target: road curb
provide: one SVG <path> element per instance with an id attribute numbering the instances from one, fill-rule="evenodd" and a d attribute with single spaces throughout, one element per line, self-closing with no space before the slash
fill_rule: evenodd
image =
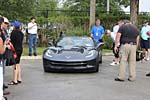
<path id="1" fill-rule="evenodd" d="M 39 56 L 21 56 L 21 59 L 42 59 L 42 55 L 37 55 Z"/>
<path id="2" fill-rule="evenodd" d="M 113 56 L 115 54 L 111 53 L 102 53 L 103 56 Z"/>

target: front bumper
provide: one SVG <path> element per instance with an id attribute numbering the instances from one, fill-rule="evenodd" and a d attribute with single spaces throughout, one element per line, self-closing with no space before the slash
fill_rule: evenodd
<path id="1" fill-rule="evenodd" d="M 43 65 L 44 69 L 48 70 L 49 71 L 94 71 L 96 68 L 98 63 L 98 59 L 97 58 L 92 60 L 86 61 L 79 61 L 81 62 L 77 61 L 68 61 L 70 62 L 65 61 L 61 62 L 63 61 L 54 61 L 48 60 L 43 58 Z"/>

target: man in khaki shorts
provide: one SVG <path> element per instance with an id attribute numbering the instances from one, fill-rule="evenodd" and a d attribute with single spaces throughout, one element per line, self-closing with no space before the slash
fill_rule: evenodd
<path id="1" fill-rule="evenodd" d="M 118 47 L 117 49 L 118 43 L 119 41 L 121 45 L 119 54 L 120 56 L 120 62 L 119 69 L 119 73 L 117 78 L 115 78 L 115 81 L 119 81 L 121 82 L 125 81 L 125 75 L 126 67 L 126 63 L 128 63 L 129 69 L 129 75 L 128 80 L 130 81 L 134 81 L 136 77 L 136 49 L 138 44 L 139 38 L 139 33 L 136 27 L 131 24 L 129 20 L 125 20 L 123 21 L 124 23 L 119 29 L 116 37 L 114 51 L 116 51 L 117 53 Z"/>

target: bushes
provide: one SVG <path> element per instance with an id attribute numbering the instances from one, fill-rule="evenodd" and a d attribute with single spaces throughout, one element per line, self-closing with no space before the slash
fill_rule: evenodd
<path id="1" fill-rule="evenodd" d="M 52 36 L 50 37 L 58 38 L 59 34 L 61 31 L 65 32 L 66 35 L 89 35 L 90 31 L 89 30 L 89 16 L 72 16 L 70 17 L 66 15 L 62 15 L 60 16 L 56 16 L 50 17 L 47 19 L 42 18 L 44 17 L 39 17 L 38 19 L 38 23 L 41 24 L 48 24 L 49 22 L 51 29 L 50 27 L 51 31 L 47 31 L 46 34 Z M 111 31 L 114 25 L 115 24 L 116 24 L 118 20 L 123 19 L 130 19 L 130 15 L 128 14 L 121 14 L 118 16 L 117 16 L 110 14 L 101 14 L 103 13 L 99 14 L 97 18 L 100 18 L 102 24 L 105 29 L 110 29 Z M 139 25 L 138 27 L 140 31 L 142 24 L 144 20 L 150 20 L 150 16 L 146 15 L 139 15 L 138 19 L 139 23 Z M 111 49 L 112 47 L 112 40 L 108 37 L 105 36 L 104 38 L 105 42 L 104 48 L 107 49 Z M 56 27 L 57 25 L 57 29 L 53 29 L 55 25 Z"/>

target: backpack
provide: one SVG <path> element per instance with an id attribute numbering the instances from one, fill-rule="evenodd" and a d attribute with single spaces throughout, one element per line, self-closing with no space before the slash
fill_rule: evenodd
<path id="1" fill-rule="evenodd" d="M 139 50 L 137 51 L 136 52 L 136 61 L 140 61 L 140 60 L 144 59 L 144 52 Z"/>
<path id="2" fill-rule="evenodd" d="M 3 41 L 7 41 L 9 46 L 10 46 L 10 49 L 6 48 L 5 53 L 1 55 L 0 56 L 1 58 L 6 59 L 6 66 L 16 65 L 14 64 L 16 64 L 15 60 L 17 56 L 16 51 L 15 53 L 15 49 L 13 45 L 10 41 L 10 39 L 5 37 L 5 35 L 1 33 L 0 36 L 2 37 Z"/>
<path id="3" fill-rule="evenodd" d="M 4 54 L 4 59 L 6 59 L 6 66 L 16 65 L 14 64 L 16 64 L 15 60 L 17 57 L 17 55 L 13 46 L 11 42 L 9 40 L 8 44 L 10 47 L 10 49 L 6 49 L 5 53 Z"/>

